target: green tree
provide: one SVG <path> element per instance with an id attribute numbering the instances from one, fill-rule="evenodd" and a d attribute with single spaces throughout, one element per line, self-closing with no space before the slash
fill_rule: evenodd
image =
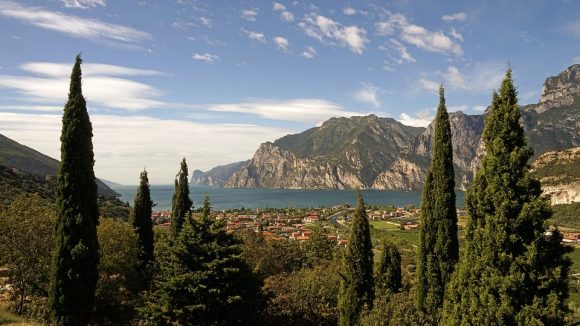
<path id="1" fill-rule="evenodd" d="M 98 266 L 99 262 L 97 234 L 96 230 L 98 222 L 97 189 L 93 168 L 94 162 L 92 139 L 92 128 L 82 91 L 81 78 L 81 58 L 78 54 L 71 75 L 69 94 L 62 119 L 61 150 L 61 161 L 57 178 L 57 190 L 56 209 L 57 213 L 55 245 L 52 264 L 49 297 L 53 318 L 56 323 L 64 325 L 82 325 L 87 323 L 94 306 L 95 292 L 98 276 Z"/>
<path id="2" fill-rule="evenodd" d="M 330 240 L 327 235 L 325 231 L 314 229 L 309 240 L 303 243 L 303 249 L 306 256 L 306 262 L 308 266 L 312 267 L 320 264 L 325 263 L 334 259 L 337 252 L 337 248 L 336 241 Z"/>
<path id="3" fill-rule="evenodd" d="M 175 190 L 172 201 L 172 213 L 171 228 L 173 237 L 177 238 L 185 220 L 190 214 L 192 206 L 192 202 L 189 196 L 188 169 L 185 158 L 184 157 L 181 163 L 180 170 L 175 180 Z"/>
<path id="4" fill-rule="evenodd" d="M 173 245 L 169 249 L 169 257 L 162 263 L 161 271 L 154 280 L 153 289 L 147 296 L 145 305 L 140 311 L 146 323 L 157 325 L 204 325 L 251 324 L 257 316 L 257 312 L 262 300 L 259 294 L 259 283 L 250 269 L 241 256 L 240 243 L 233 235 L 227 233 L 223 221 L 214 220 L 204 215 L 201 219 L 186 218 L 184 225 Z"/>
<path id="5" fill-rule="evenodd" d="M 437 319 L 443 304 L 445 287 L 451 276 L 458 260 L 459 250 L 457 231 L 457 220 L 454 189 L 455 185 L 453 161 L 451 128 L 445 102 L 443 84 L 439 90 L 439 104 L 435 120 L 435 129 L 433 141 L 431 164 L 427 172 L 426 179 L 422 195 L 420 215 L 420 242 L 417 269 L 417 305 L 419 309 Z"/>
<path id="6" fill-rule="evenodd" d="M 371 241 L 369 224 L 362 196 L 358 193 L 357 204 L 351 224 L 349 238 L 346 251 L 344 256 L 339 295 L 338 299 L 339 315 L 339 325 L 353 325 L 357 323 L 360 313 L 366 308 L 372 308 L 374 297 L 373 262 L 372 242 Z"/>
<path id="7" fill-rule="evenodd" d="M 15 305 L 16 314 L 24 314 L 26 298 L 33 298 L 46 297 L 48 293 L 48 284 L 52 250 L 54 242 L 54 212 L 39 195 L 21 194 L 9 206 L 0 210 L 0 265 L 7 268 L 8 283 L 12 285 L 13 290 L 9 298 Z"/>
<path id="8" fill-rule="evenodd" d="M 141 250 L 138 237 L 131 224 L 111 218 L 102 218 L 97 229 L 100 248 L 99 278 L 96 291 L 96 314 L 103 325 L 112 323 L 122 324 L 120 318 L 131 313 L 136 297 L 137 290 L 141 282 L 140 260 Z"/>
<path id="9" fill-rule="evenodd" d="M 453 325 L 515 325 L 563 324 L 565 315 L 565 300 L 568 294 L 568 274 L 570 262 L 565 254 L 571 250 L 560 243 L 561 235 L 557 232 L 546 236 L 546 220 L 551 214 L 548 201 L 542 198 L 539 181 L 530 176 L 527 163 L 533 152 L 527 145 L 523 128 L 519 125 L 520 114 L 517 101 L 517 93 L 512 81 L 511 69 L 507 70 L 499 94 L 494 92 L 490 111 L 487 117 L 483 135 L 486 151 L 481 167 L 467 193 L 466 202 L 469 218 L 466 234 L 466 243 L 464 255 L 449 285 L 442 315 L 444 324 Z"/>
<path id="10" fill-rule="evenodd" d="M 133 210 L 130 216 L 129 222 L 135 230 L 138 236 L 139 244 L 142 250 L 140 257 L 139 257 L 142 263 L 142 267 L 146 267 L 153 259 L 154 245 L 153 240 L 154 242 L 153 224 L 151 219 L 153 203 L 150 196 L 150 190 L 147 171 L 145 169 L 140 175 L 140 184 L 135 197 Z"/>
<path id="11" fill-rule="evenodd" d="M 390 240 L 386 240 L 383 242 L 382 255 L 375 277 L 376 289 L 377 294 L 395 293 L 399 292 L 402 287 L 401 255 L 395 244 Z"/>

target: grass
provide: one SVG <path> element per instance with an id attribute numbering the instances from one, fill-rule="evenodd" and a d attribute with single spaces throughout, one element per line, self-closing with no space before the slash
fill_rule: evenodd
<path id="1" fill-rule="evenodd" d="M 2 302 L 0 302 L 0 325 L 21 326 L 32 326 L 37 325 L 39 324 L 29 322 L 26 319 L 16 315 L 10 312 L 7 308 L 6 303 Z"/>

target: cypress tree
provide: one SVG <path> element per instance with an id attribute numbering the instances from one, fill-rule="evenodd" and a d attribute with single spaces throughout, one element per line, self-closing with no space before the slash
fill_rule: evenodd
<path id="1" fill-rule="evenodd" d="M 451 276 L 458 259 L 459 250 L 457 231 L 457 220 L 454 189 L 455 185 L 454 176 L 451 128 L 445 102 L 443 84 L 439 90 L 439 104 L 435 120 L 435 129 L 433 141 L 431 164 L 427 172 L 425 184 L 422 193 L 420 216 L 420 242 L 417 269 L 417 308 L 437 320 L 443 304 L 445 287 Z"/>
<path id="2" fill-rule="evenodd" d="M 81 78 L 81 56 L 77 55 L 71 76 L 68 100 L 65 106 L 62 121 L 61 148 L 61 161 L 57 178 L 57 190 L 56 209 L 57 213 L 55 246 L 53 254 L 49 292 L 49 300 L 53 322 L 63 325 L 82 325 L 87 324 L 94 306 L 95 290 L 98 278 L 99 250 L 96 227 L 98 223 L 97 188 L 93 169 L 94 161 L 92 138 L 92 128 L 82 91 Z"/>
<path id="3" fill-rule="evenodd" d="M 383 243 L 382 254 L 378 269 L 376 273 L 375 280 L 377 291 L 377 296 L 388 293 L 395 293 L 399 292 L 402 286 L 401 259 L 400 253 L 395 244 L 390 240 L 385 240 Z"/>
<path id="4" fill-rule="evenodd" d="M 357 205 L 352 222 L 351 222 L 349 239 L 343 261 L 343 270 L 341 274 L 341 281 L 338 300 L 339 316 L 339 325 L 352 325 L 356 324 L 362 311 L 365 307 L 371 310 L 374 298 L 373 259 L 372 244 L 370 234 L 370 229 L 365 207 L 362 196 L 358 192 Z"/>
<path id="5" fill-rule="evenodd" d="M 145 305 L 140 311 L 143 317 L 153 325 L 205 325 L 256 324 L 257 312 L 262 302 L 259 282 L 245 261 L 242 257 L 240 243 L 232 234 L 227 233 L 224 222 L 204 217 L 197 219 L 186 215 L 183 227 L 171 248 L 167 259 L 161 262 L 161 271 L 156 277 L 153 284 L 153 291 L 146 296 Z"/>
<path id="6" fill-rule="evenodd" d="M 467 324 L 496 325 L 563 324 L 566 309 L 564 301 L 569 293 L 567 279 L 570 262 L 566 255 L 570 249 L 561 244 L 561 233 L 546 234 L 546 221 L 551 215 L 548 201 L 542 197 L 539 181 L 530 176 L 527 163 L 533 152 L 527 145 L 523 129 L 519 123 L 520 115 L 517 100 L 517 93 L 512 81 L 511 69 L 508 69 L 498 94 L 494 92 L 490 113 L 487 117 L 483 135 L 486 151 L 481 167 L 467 193 L 466 202 L 469 219 L 466 231 L 466 245 L 464 255 L 449 285 L 443 311 L 443 323 L 448 325 Z"/>
<path id="7" fill-rule="evenodd" d="M 187 216 L 189 217 L 192 206 L 192 202 L 189 196 L 188 169 L 185 158 L 184 157 L 181 163 L 180 170 L 175 180 L 175 191 L 172 200 L 172 209 L 171 232 L 174 238 L 177 237 Z"/>
<path id="8" fill-rule="evenodd" d="M 150 190 L 147 171 L 145 169 L 140 175 L 140 183 L 135 197 L 133 210 L 130 216 L 130 222 L 138 236 L 139 242 L 142 252 L 139 259 L 144 267 L 153 260 L 154 241 L 153 224 L 151 219 L 153 203 L 150 197 Z"/>

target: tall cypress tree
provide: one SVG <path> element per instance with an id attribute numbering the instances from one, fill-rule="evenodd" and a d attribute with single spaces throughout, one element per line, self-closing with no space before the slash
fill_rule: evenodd
<path id="1" fill-rule="evenodd" d="M 92 139 L 92 127 L 82 92 L 81 77 L 81 56 L 77 55 L 71 76 L 68 100 L 65 106 L 62 121 L 61 148 L 61 161 L 57 178 L 57 191 L 56 208 L 57 212 L 56 231 L 56 241 L 54 250 L 49 291 L 49 301 L 54 322 L 63 325 L 82 325 L 87 323 L 93 310 L 95 290 L 97 284 L 99 259 L 97 234 L 96 229 L 98 222 L 97 189 L 93 168 L 94 162 Z"/>
<path id="2" fill-rule="evenodd" d="M 372 244 L 370 234 L 370 229 L 365 207 L 362 196 L 358 192 L 357 205 L 352 222 L 351 222 L 349 239 L 343 261 L 343 269 L 338 300 L 339 316 L 339 325 L 353 325 L 357 323 L 361 312 L 365 307 L 372 308 L 374 297 L 373 260 Z"/>
<path id="3" fill-rule="evenodd" d="M 533 152 L 527 145 L 523 129 L 519 123 L 520 115 L 517 100 L 517 93 L 512 81 L 511 69 L 507 70 L 499 94 L 494 92 L 490 113 L 487 117 L 483 135 L 486 151 L 481 167 L 467 193 L 466 202 L 469 218 L 466 234 L 466 243 L 464 255 L 449 285 L 443 311 L 443 323 L 448 325 L 467 324 L 495 325 L 562 324 L 566 311 L 564 301 L 568 294 L 567 278 L 570 262 L 566 255 L 570 249 L 561 244 L 561 233 L 546 234 L 546 221 L 551 215 L 548 201 L 542 197 L 539 181 L 530 176 L 527 163 Z"/>
<path id="4" fill-rule="evenodd" d="M 151 219 L 153 203 L 150 196 L 150 190 L 147 171 L 145 169 L 140 175 L 140 183 L 135 197 L 133 210 L 130 216 L 130 223 L 135 230 L 138 236 L 140 246 L 142 250 L 140 257 L 141 263 L 145 266 L 153 260 L 154 241 L 153 224 Z"/>
<path id="5" fill-rule="evenodd" d="M 385 240 L 383 243 L 383 250 L 378 269 L 375 276 L 375 280 L 377 292 L 377 296 L 388 293 L 395 293 L 399 292 L 402 286 L 401 259 L 400 253 L 395 244 L 390 240 Z"/>
<path id="6" fill-rule="evenodd" d="M 172 212 L 171 229 L 173 237 L 177 237 L 182 227 L 185 220 L 190 214 L 192 206 L 192 202 L 189 196 L 188 169 L 185 158 L 184 157 L 181 163 L 180 170 L 175 180 L 175 190 L 172 201 Z"/>
<path id="7" fill-rule="evenodd" d="M 437 319 L 443 304 L 445 287 L 451 276 L 458 259 L 459 250 L 457 231 L 457 219 L 455 202 L 453 157 L 452 148 L 452 137 L 448 113 L 446 108 L 443 84 L 439 90 L 439 104 L 435 120 L 435 129 L 432 150 L 432 161 L 427 173 L 426 180 L 422 194 L 420 222 L 421 224 L 417 271 L 417 305 L 420 310 Z"/>

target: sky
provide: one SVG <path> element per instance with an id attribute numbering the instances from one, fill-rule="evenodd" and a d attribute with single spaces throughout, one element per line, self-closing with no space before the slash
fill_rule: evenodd
<path id="1" fill-rule="evenodd" d="M 86 0 L 0 1 L 0 133 L 56 159 L 60 157 L 60 133 L 62 112 L 67 96 L 69 78 L 75 56 L 82 52 L 83 89 L 94 130 L 95 172 L 98 177 L 125 184 L 137 184 L 140 171 L 146 167 L 151 184 L 172 184 L 182 158 L 186 157 L 190 170 L 207 170 L 218 165 L 249 159 L 261 143 L 317 126 L 331 117 L 375 114 L 394 118 L 407 125 L 425 126 L 431 121 L 438 103 L 437 88 L 444 83 L 448 110 L 478 115 L 489 105 L 493 89 L 498 87 L 507 67 L 512 67 L 521 104 L 538 103 L 544 78 L 556 75 L 574 63 L 580 63 L 580 0 L 437 1 L 433 0 L 355 1 L 330 0 L 318 1 L 141 0 L 137 1 Z"/>

